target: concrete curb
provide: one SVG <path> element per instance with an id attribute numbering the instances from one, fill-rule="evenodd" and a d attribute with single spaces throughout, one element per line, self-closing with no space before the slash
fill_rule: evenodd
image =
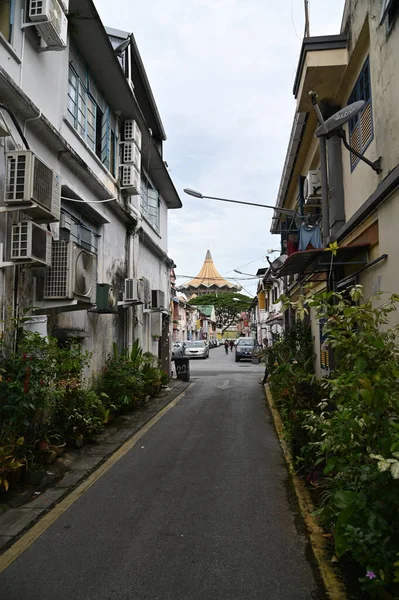
<path id="1" fill-rule="evenodd" d="M 108 442 L 94 450 L 88 446 L 82 458 L 72 465 L 71 469 L 66 471 L 62 480 L 50 487 L 45 488 L 38 497 L 16 508 L 10 508 L 0 516 L 0 556 L 7 552 L 23 535 L 35 525 L 58 504 L 66 498 L 91 475 L 100 469 L 102 465 L 116 453 L 151 421 L 155 417 L 174 401 L 177 397 L 184 393 L 193 382 L 183 382 L 179 381 L 168 395 L 163 398 L 157 398 L 159 404 L 155 407 L 149 404 L 147 409 L 143 414 L 142 420 L 135 426 L 119 430 L 115 435 L 111 436 Z"/>
<path id="2" fill-rule="evenodd" d="M 329 549 L 326 540 L 323 536 L 323 530 L 312 515 L 315 509 L 308 490 L 300 477 L 295 472 L 292 455 L 284 438 L 284 427 L 278 410 L 275 404 L 268 384 L 265 384 L 265 393 L 267 402 L 272 414 L 275 427 L 291 477 L 301 512 L 306 525 L 312 550 L 320 572 L 327 595 L 332 600 L 348 600 L 348 596 L 343 582 L 332 566 L 329 556 Z"/>

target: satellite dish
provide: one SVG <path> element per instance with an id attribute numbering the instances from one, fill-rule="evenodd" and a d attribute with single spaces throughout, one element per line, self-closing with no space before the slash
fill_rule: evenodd
<path id="1" fill-rule="evenodd" d="M 315 133 L 315 137 L 320 137 L 324 135 L 328 135 L 338 129 L 347 122 L 358 114 L 363 108 L 366 103 L 362 100 L 353 103 L 345 107 L 337 112 L 327 120 L 324 124 L 319 126 Z"/>
<path id="2" fill-rule="evenodd" d="M 280 269 L 283 265 L 287 259 L 288 257 L 287 255 L 283 254 L 270 263 L 271 269 L 274 271 L 276 271 Z"/>

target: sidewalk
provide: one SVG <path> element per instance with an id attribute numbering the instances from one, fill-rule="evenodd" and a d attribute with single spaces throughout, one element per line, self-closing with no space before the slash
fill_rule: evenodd
<path id="1" fill-rule="evenodd" d="M 85 445 L 81 450 L 70 449 L 53 464 L 43 466 L 46 472 L 39 485 L 19 485 L 17 489 L 6 494 L 0 494 L 0 554 L 15 542 L 18 538 L 47 512 L 55 506 L 104 462 L 151 419 L 189 386 L 191 382 L 184 382 L 174 379 L 169 384 L 169 388 L 165 390 L 157 397 L 151 400 L 142 408 L 130 414 L 119 416 L 96 437 L 94 443 Z"/>

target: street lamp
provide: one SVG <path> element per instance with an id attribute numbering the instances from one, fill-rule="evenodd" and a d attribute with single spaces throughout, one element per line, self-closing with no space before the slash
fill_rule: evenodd
<path id="1" fill-rule="evenodd" d="M 282 214 L 292 215 L 294 216 L 297 214 L 295 210 L 288 209 L 284 209 L 274 206 L 235 200 L 225 198 L 215 197 L 204 195 L 200 192 L 189 188 L 185 188 L 184 191 L 187 194 L 196 198 L 205 199 L 209 199 L 226 202 L 232 203 L 252 206 L 271 209 L 281 213 Z"/>

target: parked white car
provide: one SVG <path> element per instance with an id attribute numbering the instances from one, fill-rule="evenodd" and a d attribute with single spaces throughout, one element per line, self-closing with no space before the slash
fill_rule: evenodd
<path id="1" fill-rule="evenodd" d="M 209 356 L 209 347 L 205 341 L 187 341 L 185 344 L 185 356 L 191 358 L 200 358 L 207 359 Z"/>

